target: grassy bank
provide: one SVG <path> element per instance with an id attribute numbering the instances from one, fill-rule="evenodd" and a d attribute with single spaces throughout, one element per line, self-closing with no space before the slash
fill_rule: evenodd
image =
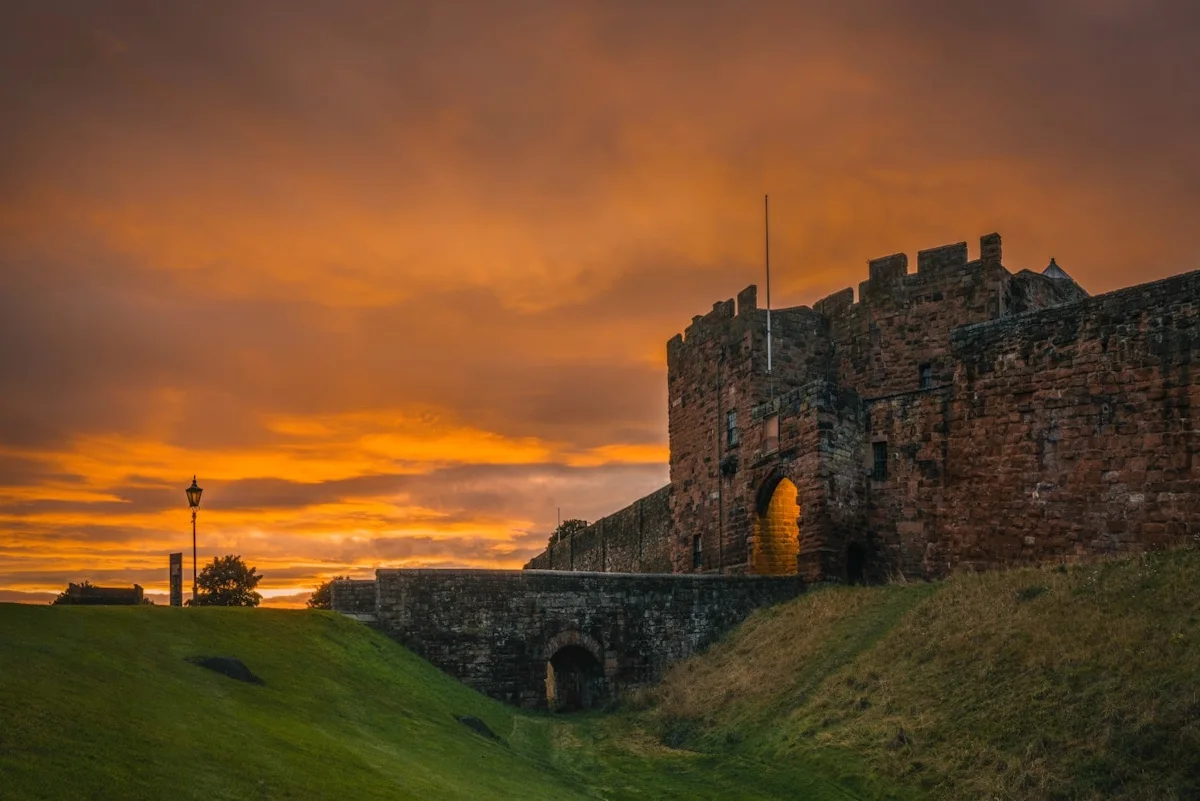
<path id="1" fill-rule="evenodd" d="M 713 755 L 726 751 L 772 762 L 846 751 L 867 762 L 870 771 L 939 798 L 1200 798 L 1200 550 L 1183 550 L 1080 566 L 960 576 L 938 584 L 826 590 L 756 615 L 718 648 L 679 666 L 653 693 L 653 707 L 644 718 L 661 735 Z"/>
<path id="2" fill-rule="evenodd" d="M 369 628 L 328 612 L 202 608 L 124 607 L 41 607 L 0 604 L 0 799 L 129 798 L 264 799 L 362 799 L 781 798 L 798 786 L 812 799 L 846 799 L 842 781 L 801 761 L 777 767 L 663 747 L 626 717 L 565 719 L 519 712 L 480 696 Z M 264 681 L 259 685 L 238 681 L 186 661 L 197 656 L 235 656 Z M 485 739 L 455 719 L 469 714 L 483 720 L 500 739 Z M 870 799 L 894 797 L 859 781 Z"/>
<path id="3" fill-rule="evenodd" d="M 499 733 L 511 728 L 513 712 L 472 692 L 366 628 L 332 614 L 277 610 L 0 606 L 0 768 L 5 798 L 158 798 L 178 794 L 188 798 L 389 798 L 401 797 L 577 798 L 569 784 L 527 759 L 468 730 L 454 715 L 476 715 Z M 184 661 L 198 655 L 239 657 L 265 684 L 242 683 Z"/>
<path id="4" fill-rule="evenodd" d="M 788 604 L 760 611 L 723 642 L 672 670 L 663 682 L 614 713 L 555 718 L 513 710 L 470 691 L 377 632 L 328 612 L 270 610 L 0 606 L 0 798 L 191 798 L 750 799 L 983 799 L 1200 799 L 1200 551 L 1186 550 L 1075 567 L 960 576 L 941 583 L 816 590 Z M 235 656 L 265 681 L 260 685 L 239 682 L 186 661 L 195 656 Z M 455 720 L 467 714 L 482 719 L 500 738 L 486 739 Z"/>

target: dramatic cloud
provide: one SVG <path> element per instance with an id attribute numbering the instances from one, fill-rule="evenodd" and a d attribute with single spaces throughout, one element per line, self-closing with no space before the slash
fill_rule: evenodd
<path id="1" fill-rule="evenodd" d="M 666 483 L 665 341 L 717 301 L 760 279 L 762 193 L 772 193 L 773 295 L 784 305 L 806 303 L 864 279 L 867 258 L 1001 232 L 1010 268 L 1042 268 L 1052 255 L 1092 293 L 1199 267 L 1193 223 L 1200 211 L 1200 7 L 1188 0 L 1103 0 L 594 3 L 81 2 L 10 2 L 0 35 L 0 379 L 0 585 L 8 597 L 41 598 L 72 580 L 135 582 L 165 590 L 165 554 L 191 544 L 182 491 L 195 472 L 207 491 L 200 517 L 202 556 L 236 551 L 261 568 L 271 595 L 293 602 L 323 577 L 389 564 L 518 566 L 541 546 L 557 514 L 594 519 Z"/>

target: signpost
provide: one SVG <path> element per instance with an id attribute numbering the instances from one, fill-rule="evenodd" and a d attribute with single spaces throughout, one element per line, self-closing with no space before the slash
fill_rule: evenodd
<path id="1" fill-rule="evenodd" d="M 170 565 L 169 569 L 170 591 L 170 606 L 183 606 L 183 552 L 169 554 Z"/>

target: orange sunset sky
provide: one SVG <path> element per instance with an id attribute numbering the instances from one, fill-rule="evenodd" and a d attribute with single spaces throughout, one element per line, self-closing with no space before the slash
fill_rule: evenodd
<path id="1" fill-rule="evenodd" d="M 367 575 L 378 565 L 518 567 L 543 546 L 557 515 L 595 519 L 667 483 L 665 342 L 714 302 L 762 279 L 762 194 L 771 193 L 773 303 L 803 305 L 865 278 L 867 258 L 967 239 L 975 258 L 980 233 L 1001 232 L 1007 267 L 1042 269 L 1052 256 L 1092 294 L 1200 267 L 1200 4 L 1186 0 L 846 0 L 842 2 L 213 2 L 36 2 L 5 2 L 0 17 L 0 600 L 47 601 L 70 580 L 166 589 L 167 552 L 191 549 L 185 490 L 194 473 L 206 491 L 199 517 L 200 560 L 235 552 L 260 569 L 269 603 L 293 603 L 331 574 Z"/>

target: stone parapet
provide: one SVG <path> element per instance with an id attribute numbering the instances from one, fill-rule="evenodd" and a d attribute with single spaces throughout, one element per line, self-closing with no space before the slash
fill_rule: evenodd
<path id="1" fill-rule="evenodd" d="M 547 663 L 562 643 L 586 644 L 604 670 L 600 690 L 609 698 L 618 698 L 623 691 L 658 679 L 666 667 L 711 643 L 757 608 L 794 597 L 804 589 L 798 578 L 542 571 L 440 570 L 382 570 L 377 571 L 378 593 L 377 617 L 383 629 L 430 662 L 485 694 L 516 705 L 538 708 L 546 705 Z"/>

